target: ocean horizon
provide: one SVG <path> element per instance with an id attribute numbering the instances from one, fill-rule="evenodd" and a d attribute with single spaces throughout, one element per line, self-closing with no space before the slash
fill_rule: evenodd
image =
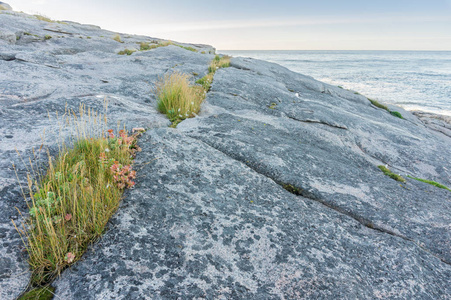
<path id="1" fill-rule="evenodd" d="M 395 51 L 381 50 L 249 50 L 218 50 L 219 53 L 231 55 L 237 57 L 249 57 L 277 63 L 295 72 L 310 76 L 323 82 L 356 91 L 367 97 L 383 102 L 398 105 L 409 111 L 417 110 L 451 116 L 451 51 L 411 51 L 399 50 Z"/>

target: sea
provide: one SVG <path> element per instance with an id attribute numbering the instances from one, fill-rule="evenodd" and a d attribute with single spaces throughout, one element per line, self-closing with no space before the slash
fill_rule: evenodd
<path id="1" fill-rule="evenodd" d="M 217 52 L 238 57 L 250 57 L 277 63 L 295 72 L 311 76 L 316 79 L 327 83 L 356 91 L 367 97 L 381 102 L 394 104 L 409 110 L 418 110 L 451 116 L 451 51 L 284 51 L 224 50 Z"/>

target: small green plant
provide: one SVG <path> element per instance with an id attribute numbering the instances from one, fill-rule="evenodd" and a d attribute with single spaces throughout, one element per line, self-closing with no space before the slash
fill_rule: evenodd
<path id="1" fill-rule="evenodd" d="M 302 195 L 302 190 L 290 184 L 284 184 L 282 185 L 284 189 L 291 193 L 300 196 L 298 195 Z"/>
<path id="2" fill-rule="evenodd" d="M 205 97 L 205 92 L 203 88 L 198 86 L 190 86 L 189 81 L 189 76 L 178 72 L 175 72 L 171 74 L 167 74 L 156 83 L 155 91 L 157 99 L 158 99 L 157 108 L 161 113 L 166 114 L 170 121 L 176 124 L 187 118 L 194 117 L 199 112 L 201 104 Z"/>
<path id="3" fill-rule="evenodd" d="M 118 52 L 119 55 L 130 55 L 134 53 L 135 52 L 137 51 L 133 49 L 125 49 L 123 50 Z"/>
<path id="4" fill-rule="evenodd" d="M 49 300 L 53 299 L 55 288 L 51 287 L 41 287 L 43 288 L 39 288 L 33 289 L 21 296 L 18 300 Z"/>
<path id="5" fill-rule="evenodd" d="M 44 40 L 48 40 L 52 38 L 53 37 L 49 35 L 45 35 L 44 38 Z"/>
<path id="6" fill-rule="evenodd" d="M 275 109 L 277 105 L 277 103 L 273 102 L 272 102 L 270 106 L 267 108 L 274 109 Z"/>
<path id="7" fill-rule="evenodd" d="M 382 104 L 375 100 L 368 98 L 369 101 L 375 106 L 382 109 L 389 111 L 388 107 Z"/>
<path id="8" fill-rule="evenodd" d="M 89 36 L 87 36 L 87 39 L 91 39 L 91 37 Z"/>
<path id="9" fill-rule="evenodd" d="M 401 119 L 403 119 L 403 116 L 401 115 L 402 114 L 396 111 L 390 111 L 390 114 Z"/>
<path id="10" fill-rule="evenodd" d="M 45 16 L 40 15 L 37 14 L 33 16 L 37 18 L 36 19 L 40 20 L 41 21 L 49 22 L 53 22 L 51 19 Z"/>
<path id="11" fill-rule="evenodd" d="M 406 181 L 403 177 L 392 172 L 386 167 L 382 165 L 379 165 L 378 168 L 387 176 L 388 176 L 393 179 L 397 181 L 405 183 Z"/>
<path id="12" fill-rule="evenodd" d="M 114 40 L 120 43 L 124 43 L 123 42 L 121 39 L 121 38 L 119 34 L 117 34 L 113 37 L 113 41 Z"/>
<path id="13" fill-rule="evenodd" d="M 230 58 L 229 56 L 225 56 L 221 57 L 218 55 L 216 55 L 214 59 L 212 61 L 209 67 L 209 73 L 214 73 L 220 68 L 225 68 L 230 67 Z"/>
<path id="14" fill-rule="evenodd" d="M 32 34 L 28 32 L 23 32 L 23 35 L 32 36 Z"/>
<path id="15" fill-rule="evenodd" d="M 198 52 L 199 51 L 194 48 L 186 46 L 181 46 L 183 45 L 174 44 L 177 46 L 183 49 L 194 52 Z"/>
<path id="16" fill-rule="evenodd" d="M 202 51 L 201 54 L 206 54 L 206 52 L 204 51 Z"/>
<path id="17" fill-rule="evenodd" d="M 229 56 L 225 56 L 221 57 L 217 54 L 210 64 L 209 68 L 208 69 L 209 73 L 205 76 L 197 80 L 196 83 L 201 85 L 207 93 L 210 90 L 213 80 L 215 72 L 220 68 L 225 68 L 230 66 L 230 58 Z"/>
<path id="18" fill-rule="evenodd" d="M 210 90 L 214 75 L 214 73 L 210 73 L 205 76 L 197 80 L 196 79 L 196 83 L 201 85 L 204 89 L 204 90 L 208 92 Z"/>
<path id="19" fill-rule="evenodd" d="M 409 175 L 407 177 L 415 180 L 429 184 L 439 188 L 445 189 L 449 191 L 451 191 L 449 188 L 441 184 L 434 181 L 424 179 L 413 177 Z"/>

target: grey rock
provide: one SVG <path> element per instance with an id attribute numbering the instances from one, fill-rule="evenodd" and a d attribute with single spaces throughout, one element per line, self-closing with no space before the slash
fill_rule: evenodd
<path id="1" fill-rule="evenodd" d="M 109 229 L 100 242 L 92 247 L 79 264 L 66 271 L 56 283 L 58 297 L 65 299 L 318 299 L 366 299 L 389 298 L 445 299 L 450 292 L 449 279 L 451 267 L 413 243 L 388 234 L 365 227 L 358 222 L 317 202 L 287 192 L 272 180 L 259 174 L 244 164 L 202 142 L 170 129 L 157 129 L 146 133 L 140 141 L 143 151 L 135 163 L 140 169 L 136 189 L 127 192 L 117 214 L 110 222 Z"/>
<path id="2" fill-rule="evenodd" d="M 8 4 L 4 2 L 0 2 L 0 11 L 4 10 L 5 11 L 11 11 L 12 9 L 12 7 Z"/>
<path id="3" fill-rule="evenodd" d="M 73 22 L 46 22 L 22 13 L 7 11 L 0 13 L 1 32 L 6 33 L 0 41 L 0 241 L 0 299 L 13 299 L 26 289 L 30 275 L 22 242 L 11 220 L 20 225 L 22 219 L 15 207 L 26 214 L 27 204 L 22 198 L 19 183 L 23 185 L 30 168 L 26 163 L 30 157 L 37 170 L 46 171 L 47 151 L 54 157 L 60 141 L 70 143 L 75 128 L 64 126 L 62 120 L 68 109 L 77 111 L 81 104 L 103 113 L 108 102 L 109 128 L 119 120 L 126 128 L 143 127 L 150 129 L 139 142 L 143 150 L 136 159 L 138 176 L 136 188 L 125 192 L 125 197 L 102 239 L 91 247 L 81 260 L 54 282 L 57 299 L 296 299 L 300 298 L 339 299 L 448 299 L 450 294 L 451 262 L 451 192 L 407 178 L 405 185 L 384 176 L 377 166 L 386 164 L 393 172 L 433 180 L 451 186 L 451 142 L 444 120 L 426 121 L 398 107 L 389 107 L 403 114 L 403 120 L 373 106 L 364 96 L 320 82 L 272 63 L 244 58 L 233 58 L 230 68 L 218 70 L 199 117 L 181 122 L 176 129 L 166 129 L 170 122 L 155 110 L 156 102 L 152 89 L 159 77 L 169 72 L 197 73 L 192 82 L 206 74 L 215 49 L 207 45 L 189 45 L 205 55 L 170 46 L 123 56 L 116 53 L 124 49 L 137 49 L 140 42 L 157 42 L 162 40 L 144 36 L 120 34 L 123 44 L 112 39 L 117 33 Z"/>
<path id="4" fill-rule="evenodd" d="M 0 246 L 0 299 L 14 299 L 27 287 L 30 275 L 22 241 L 11 220 L 19 225 L 23 222 L 16 207 L 26 216 L 27 205 L 21 194 L 19 184 L 25 187 L 27 174 L 30 170 L 27 159 L 32 158 L 33 164 L 45 173 L 46 149 L 54 156 L 59 141 L 69 141 L 74 131 L 63 126 L 61 118 L 69 108 L 77 112 L 82 104 L 99 112 L 104 113 L 104 99 L 108 102 L 109 127 L 116 128 L 118 120 L 129 129 L 133 127 L 167 127 L 170 123 L 167 118 L 156 111 L 156 101 L 152 91 L 153 86 L 158 77 L 176 70 L 186 73 L 206 73 L 212 55 L 202 55 L 173 46 L 137 53 L 131 56 L 116 55 L 118 50 L 152 38 L 142 36 L 124 37 L 124 45 L 113 40 L 114 33 L 93 26 L 74 23 L 63 24 L 43 22 L 25 14 L 12 12 L 0 14 L 1 32 L 7 32 L 11 39 L 9 43 L 0 44 Z M 197 45 L 196 48 L 210 51 L 213 47 Z M 52 39 L 45 39 L 45 35 L 51 35 Z M 16 33 L 19 38 L 16 43 Z M 19 181 L 16 177 L 17 170 Z"/>

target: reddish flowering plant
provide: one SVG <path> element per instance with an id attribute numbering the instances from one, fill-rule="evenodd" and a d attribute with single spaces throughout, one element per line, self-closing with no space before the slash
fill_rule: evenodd
<path id="1" fill-rule="evenodd" d="M 111 172 L 113 175 L 113 179 L 115 184 L 117 184 L 118 188 L 122 189 L 127 188 L 132 188 L 135 184 L 136 183 L 132 180 L 136 178 L 136 171 L 132 170 L 132 169 L 131 165 L 122 166 L 119 162 L 115 161 L 113 165 L 110 168 Z"/>
<path id="2" fill-rule="evenodd" d="M 110 129 L 108 130 L 109 138 L 114 138 L 115 136 L 112 129 Z"/>

